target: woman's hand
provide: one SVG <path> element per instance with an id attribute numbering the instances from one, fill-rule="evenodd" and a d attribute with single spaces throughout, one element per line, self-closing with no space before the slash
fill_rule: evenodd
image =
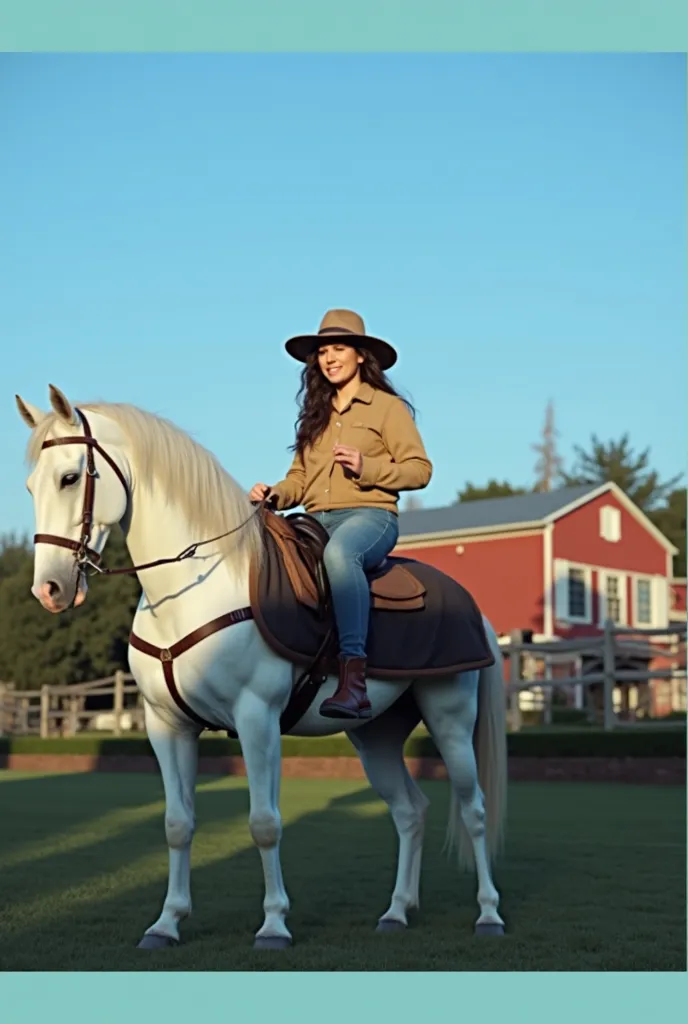
<path id="1" fill-rule="evenodd" d="M 250 501 L 255 502 L 263 501 L 269 495 L 271 490 L 270 486 L 263 483 L 256 483 L 250 491 L 249 496 Z"/>
<path id="2" fill-rule="evenodd" d="M 361 452 L 357 449 L 341 445 L 336 445 L 333 450 L 335 461 L 351 471 L 355 477 L 360 476 L 363 464 L 363 458 Z"/>

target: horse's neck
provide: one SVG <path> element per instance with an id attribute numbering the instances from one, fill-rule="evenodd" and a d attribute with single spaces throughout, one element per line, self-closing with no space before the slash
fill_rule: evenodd
<path id="1" fill-rule="evenodd" d="M 194 557 L 144 570 L 138 574 L 144 597 L 141 607 L 150 609 L 158 621 L 185 615 L 187 609 L 193 609 L 195 614 L 201 607 L 204 619 L 212 616 L 218 607 L 223 611 L 231 610 L 233 601 L 245 601 L 248 590 L 248 567 L 236 566 L 229 553 L 222 559 L 215 544 L 200 547 Z M 196 535 L 178 509 L 162 502 L 145 485 L 138 487 L 133 514 L 126 535 L 128 551 L 135 566 L 162 559 L 173 558 L 192 544 L 207 538 Z"/>

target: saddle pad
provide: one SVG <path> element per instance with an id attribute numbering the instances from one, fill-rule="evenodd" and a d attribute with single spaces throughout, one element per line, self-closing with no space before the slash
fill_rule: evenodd
<path id="1" fill-rule="evenodd" d="M 390 568 L 398 565 L 414 576 L 425 592 L 422 608 L 404 611 L 372 606 L 367 647 L 369 676 L 381 679 L 431 678 L 491 666 L 495 660 L 489 646 L 481 614 L 473 598 L 465 588 L 435 567 L 409 559 L 389 557 Z M 265 531 L 265 553 L 260 571 L 253 565 L 250 577 L 250 601 L 256 624 L 265 641 L 279 656 L 304 667 L 310 665 L 324 642 L 330 621 L 321 608 L 313 609 L 305 606 L 297 600 L 278 548 L 271 534 Z M 330 672 L 337 673 L 336 660 L 331 659 L 327 666 Z"/>

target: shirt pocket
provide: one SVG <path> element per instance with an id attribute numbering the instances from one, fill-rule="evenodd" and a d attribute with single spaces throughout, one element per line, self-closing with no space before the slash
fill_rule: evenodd
<path id="1" fill-rule="evenodd" d="M 348 426 L 347 433 L 348 437 L 345 443 L 357 449 L 364 455 L 375 457 L 385 454 L 386 450 L 381 436 L 379 432 L 369 425 L 361 421 L 353 421 Z"/>

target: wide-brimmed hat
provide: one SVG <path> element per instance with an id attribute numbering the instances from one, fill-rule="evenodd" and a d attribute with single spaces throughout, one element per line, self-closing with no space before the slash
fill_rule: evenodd
<path id="1" fill-rule="evenodd" d="M 397 359 L 397 354 L 394 348 L 386 341 L 367 335 L 362 317 L 356 313 L 348 310 L 329 310 L 323 318 L 316 334 L 294 336 L 286 342 L 285 348 L 292 357 L 301 362 L 305 362 L 310 354 L 326 343 L 339 340 L 355 347 L 364 346 L 376 357 L 381 369 L 385 371 L 394 365 Z"/>

